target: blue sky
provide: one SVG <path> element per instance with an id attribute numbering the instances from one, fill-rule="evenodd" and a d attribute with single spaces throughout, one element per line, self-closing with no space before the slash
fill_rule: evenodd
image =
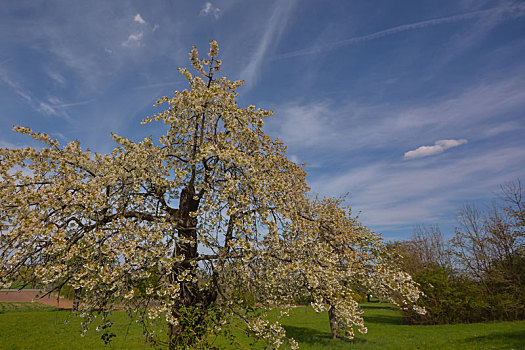
<path id="1" fill-rule="evenodd" d="M 275 110 L 275 115 L 265 125 L 267 132 L 287 143 L 290 158 L 306 165 L 309 185 L 320 195 L 339 196 L 349 192 L 348 201 L 363 222 L 389 239 L 408 239 L 415 224 L 439 224 L 447 236 L 453 232 L 457 210 L 466 202 L 487 203 L 498 195 L 499 184 L 525 177 L 525 2 L 513 1 L 456 0 L 452 1 L 377 1 L 305 0 L 251 1 L 247 0 L 185 1 L 2 1 L 0 7 L 0 147 L 35 145 L 30 139 L 10 131 L 14 125 L 28 126 L 52 135 L 64 143 L 78 138 L 85 148 L 107 153 L 113 146 L 110 131 L 136 140 L 161 133 L 162 125 L 139 126 L 141 119 L 156 112 L 152 105 L 156 99 L 187 87 L 176 67 L 188 66 L 188 53 L 193 44 L 207 53 L 209 39 L 218 40 L 225 77 L 247 81 L 240 91 L 240 103 Z"/>

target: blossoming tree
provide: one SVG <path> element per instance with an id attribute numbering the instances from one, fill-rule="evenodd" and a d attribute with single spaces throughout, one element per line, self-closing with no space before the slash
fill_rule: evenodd
<path id="1" fill-rule="evenodd" d="M 304 169 L 285 158 L 285 145 L 262 132 L 263 121 L 273 112 L 253 107 L 240 108 L 235 100 L 241 82 L 215 77 L 221 66 L 216 42 L 212 41 L 207 58 L 199 58 L 195 47 L 190 53 L 191 63 L 197 74 L 180 69 L 190 85 L 188 90 L 176 91 L 174 97 L 162 97 L 156 104 L 168 104 L 166 110 L 146 119 L 144 123 L 155 121 L 166 123 L 167 131 L 156 144 L 150 137 L 137 142 L 112 134 L 117 146 L 109 155 L 83 151 L 77 141 L 64 145 L 44 134 L 19 126 L 15 130 L 42 142 L 42 148 L 0 149 L 0 280 L 5 283 L 23 275 L 28 283 L 33 277 L 48 291 L 59 290 L 66 284 L 73 287 L 79 300 L 78 307 L 86 329 L 95 317 L 95 310 L 101 311 L 104 322 L 101 327 L 107 340 L 111 308 L 124 308 L 143 325 L 147 339 L 158 345 L 166 344 L 170 349 L 207 346 L 213 335 L 227 328 L 223 324 L 235 318 L 244 319 L 251 334 L 264 339 L 273 347 L 280 347 L 286 335 L 279 323 L 271 323 L 248 312 L 242 290 L 255 292 L 264 305 L 286 305 L 302 290 L 313 294 L 317 311 L 327 309 L 335 315 L 349 337 L 354 324 L 364 330 L 358 306 L 349 286 L 364 285 L 382 292 L 389 288 L 401 293 L 407 301 L 414 302 L 417 290 L 408 278 L 380 263 L 377 237 L 363 229 L 339 208 L 339 203 L 309 201 Z M 168 337 L 155 335 L 151 323 L 165 319 Z M 292 348 L 298 345 L 290 338 Z"/>
<path id="2" fill-rule="evenodd" d="M 352 214 L 350 207 L 343 207 L 341 199 L 329 198 L 325 199 L 306 200 L 300 210 L 295 213 L 296 217 L 285 225 L 280 236 L 267 236 L 265 242 L 267 246 L 262 250 L 265 255 L 273 258 L 266 261 L 260 269 L 268 275 L 264 282 L 270 290 L 281 290 L 282 294 L 277 297 L 284 300 L 306 294 L 313 300 L 312 305 L 316 311 L 328 311 L 329 319 L 333 338 L 354 338 L 354 326 L 362 333 L 367 333 L 358 303 L 359 296 L 371 294 L 405 309 L 410 308 L 419 313 L 426 312 L 416 304 L 420 294 L 416 284 L 409 275 L 394 266 L 391 260 L 396 258 L 383 242 L 382 238 L 361 224 Z"/>

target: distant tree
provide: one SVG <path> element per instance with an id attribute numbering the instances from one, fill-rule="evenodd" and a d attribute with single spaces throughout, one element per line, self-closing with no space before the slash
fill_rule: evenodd
<path id="1" fill-rule="evenodd" d="M 419 225 L 414 228 L 413 234 L 410 240 L 399 243 L 398 251 L 401 253 L 402 265 L 406 272 L 413 274 L 420 273 L 436 267 L 447 268 L 451 268 L 452 264 L 450 248 L 441 231 L 438 225 L 427 226 L 423 225 Z"/>
<path id="2" fill-rule="evenodd" d="M 412 323 L 437 323 L 476 322 L 490 320 L 512 320 L 525 318 L 525 235 L 523 221 L 524 193 L 520 181 L 503 185 L 500 200 L 485 210 L 473 205 L 465 205 L 458 216 L 458 227 L 455 234 L 451 240 L 445 241 L 438 228 L 434 226 L 427 227 L 423 226 L 415 228 L 413 237 L 409 241 L 397 243 L 394 247 L 402 257 L 400 267 L 411 274 L 424 294 L 419 303 L 427 309 L 427 314 L 422 316 L 408 310 L 404 312 L 405 321 Z"/>
<path id="3" fill-rule="evenodd" d="M 390 248 L 396 252 L 400 258 L 396 261 L 399 267 L 410 274 L 418 284 L 423 295 L 418 303 L 427 311 L 424 316 L 409 309 L 402 310 L 405 323 L 420 324 L 450 323 L 461 321 L 465 314 L 459 309 L 468 303 L 464 293 L 465 289 L 464 281 L 456 275 L 452 265 L 450 245 L 444 238 L 438 225 L 428 226 L 416 226 L 410 240 L 392 244 Z"/>
<path id="4" fill-rule="evenodd" d="M 282 306 L 308 291 L 314 296 L 314 307 L 319 311 L 331 308 L 345 328 L 345 335 L 352 336 L 352 326 L 364 327 L 357 303 L 346 283 L 368 283 L 379 292 L 394 289 L 412 303 L 419 295 L 407 275 L 381 263 L 379 238 L 353 221 L 331 201 L 313 203 L 309 200 L 304 170 L 286 158 L 284 145 L 263 133 L 263 121 L 273 113 L 254 107 L 240 108 L 235 100 L 242 82 L 215 77 L 221 66 L 216 42 L 212 41 L 207 58 L 200 59 L 195 47 L 190 52 L 191 65 L 198 72 L 195 76 L 185 69 L 179 69 L 189 83 L 189 90 L 176 91 L 174 97 L 164 97 L 156 102 L 168 107 L 143 122 L 161 121 L 168 128 L 156 145 L 150 137 L 138 142 L 113 134 L 117 147 L 107 155 L 82 150 L 78 140 L 63 146 L 46 135 L 21 126 L 14 129 L 43 143 L 42 148 L 0 149 L 0 222 L 3 228 L 0 238 L 0 280 L 5 281 L 18 277 L 21 271 L 29 271 L 50 292 L 68 284 L 75 290 L 85 331 L 99 311 L 105 320 L 103 339 L 111 339 L 109 315 L 113 306 L 124 307 L 141 322 L 147 339 L 170 349 L 212 347 L 213 335 L 228 329 L 224 324 L 237 318 L 245 321 L 250 333 L 276 347 L 282 345 L 285 332 L 281 326 L 251 312 L 247 298 L 257 294 L 264 306 Z M 168 340 L 164 345 L 151 329 L 151 321 L 166 320 Z M 290 339 L 291 347 L 297 347 L 296 341 Z"/>
<path id="5" fill-rule="evenodd" d="M 459 217 L 459 226 L 453 241 L 454 253 L 461 269 L 469 276 L 482 285 L 489 303 L 488 318 L 493 319 L 520 319 L 525 317 L 525 232 L 524 217 L 525 195 L 519 179 L 514 183 L 510 183 L 502 186 L 502 202 L 495 203 L 488 210 L 482 210 L 473 205 L 465 205 Z"/>

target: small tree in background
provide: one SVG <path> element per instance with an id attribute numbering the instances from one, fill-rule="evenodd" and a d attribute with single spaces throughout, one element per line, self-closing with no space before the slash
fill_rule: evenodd
<path id="1" fill-rule="evenodd" d="M 458 216 L 459 227 L 451 240 L 445 241 L 438 227 L 417 227 L 411 240 L 406 242 L 397 243 L 395 248 L 403 258 L 400 266 L 412 275 L 419 284 L 424 296 L 420 302 L 428 312 L 424 317 L 407 309 L 404 313 L 405 321 L 412 323 L 446 323 L 475 322 L 491 320 L 516 320 L 525 318 L 525 265 L 524 194 L 520 180 L 503 186 L 501 200 L 484 210 L 472 205 L 465 205 Z"/>
<path id="2" fill-rule="evenodd" d="M 76 290 L 85 332 L 99 309 L 105 321 L 103 339 L 109 339 L 110 313 L 115 306 L 123 307 L 141 322 L 148 340 L 171 349 L 209 347 L 214 335 L 226 329 L 225 323 L 237 319 L 245 321 L 250 333 L 276 347 L 282 345 L 285 332 L 278 322 L 269 323 L 263 315 L 253 316 L 245 296 L 257 294 L 265 306 L 288 305 L 297 295 L 312 294 L 316 311 L 332 308 L 347 336 L 353 336 L 352 326 L 364 327 L 359 308 L 351 292 L 356 283 L 368 283 L 379 291 L 395 290 L 411 302 L 417 299 L 417 291 L 406 274 L 381 263 L 379 239 L 350 218 L 336 201 L 310 202 L 303 169 L 287 159 L 283 142 L 269 138 L 262 130 L 263 121 L 273 113 L 251 106 L 241 109 L 235 100 L 242 82 L 215 77 L 221 66 L 216 42 L 212 41 L 207 58 L 199 58 L 195 47 L 190 53 L 191 63 L 198 75 L 179 69 L 189 83 L 189 90 L 176 91 L 174 97 L 163 97 L 156 103 L 169 105 L 166 110 L 145 120 L 163 122 L 168 128 L 156 145 L 150 137 L 138 142 L 113 134 L 117 146 L 109 155 L 83 151 L 77 141 L 64 145 L 46 135 L 21 126 L 14 129 L 42 142 L 43 148 L 0 149 L 0 223 L 4 229 L 0 237 L 0 278 L 3 282 L 20 276 L 20 271 L 28 271 L 42 283 L 47 291 L 58 290 L 66 284 Z M 151 322 L 165 319 L 168 337 L 166 344 L 152 332 Z"/>
<path id="3" fill-rule="evenodd" d="M 399 306 L 403 309 L 410 309 L 423 314 L 424 310 L 416 305 L 420 292 L 410 276 L 393 264 L 394 256 L 383 242 L 382 238 L 361 224 L 352 214 L 351 207 L 342 207 L 342 200 L 330 198 L 309 201 L 298 214 L 293 223 L 285 226 L 280 237 L 269 235 L 265 241 L 265 254 L 271 257 L 272 264 L 264 264 L 262 270 L 265 276 L 263 288 L 282 290 L 282 295 L 277 296 L 282 301 L 299 293 L 308 293 L 313 300 L 312 305 L 316 311 L 327 311 L 333 338 L 354 337 L 354 326 L 362 333 L 367 333 L 358 302 L 360 296 L 369 293 Z"/>
<path id="4" fill-rule="evenodd" d="M 398 265 L 410 274 L 418 284 L 423 294 L 420 303 L 428 312 L 424 315 L 418 314 L 409 309 L 403 310 L 404 322 L 412 324 L 436 324 L 460 322 L 465 322 L 470 316 L 470 309 L 479 307 L 479 293 L 471 288 L 476 286 L 469 283 L 469 280 L 458 274 L 453 266 L 451 249 L 449 241 L 445 240 L 438 226 L 416 226 L 411 240 L 394 244 L 393 248 L 399 255 Z"/>
<path id="5" fill-rule="evenodd" d="M 502 202 L 494 203 L 492 207 L 486 210 L 482 210 L 472 205 L 465 205 L 459 217 L 459 227 L 452 241 L 454 253 L 457 259 L 461 271 L 481 285 L 488 305 L 483 316 L 488 319 L 495 319 L 512 320 L 525 318 L 525 205 L 525 193 L 519 180 L 502 186 Z"/>

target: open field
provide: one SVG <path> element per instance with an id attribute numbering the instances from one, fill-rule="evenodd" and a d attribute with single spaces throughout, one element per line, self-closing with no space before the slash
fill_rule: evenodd
<path id="1" fill-rule="evenodd" d="M 353 341 L 335 341 L 330 338 L 328 318 L 325 313 L 317 314 L 309 307 L 299 307 L 292 310 L 291 316 L 283 321 L 289 336 L 294 337 L 300 344 L 302 349 L 525 349 L 525 321 L 433 326 L 412 326 L 402 325 L 400 315 L 388 305 L 372 303 L 363 305 L 366 321 L 369 330 L 367 335 L 357 335 Z M 35 310 L 38 304 L 12 303 L 2 303 L 0 307 L 0 349 L 149 349 L 141 337 L 141 327 L 130 321 L 124 312 L 115 312 L 113 332 L 117 335 L 110 346 L 105 346 L 97 332 L 91 330 L 84 338 L 80 337 L 80 320 L 72 315 L 70 311 L 60 311 L 48 306 L 40 306 Z M 216 345 L 221 346 L 228 345 L 224 340 L 218 339 Z M 245 342 L 242 347 L 249 347 Z"/>

